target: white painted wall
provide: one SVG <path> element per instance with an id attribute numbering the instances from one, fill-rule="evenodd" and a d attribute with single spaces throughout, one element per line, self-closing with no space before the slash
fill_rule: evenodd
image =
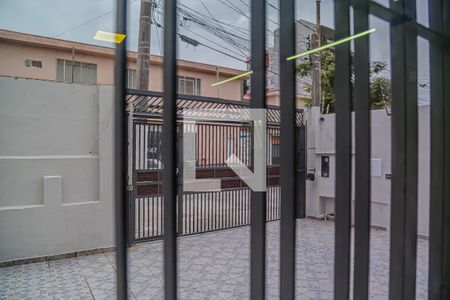
<path id="1" fill-rule="evenodd" d="M 60 254 L 70 252 L 113 246 L 114 242 L 113 169 L 113 152 L 114 146 L 113 123 L 113 87 L 70 84 L 44 81 L 8 78 L 0 77 L 0 262 L 18 259 Z"/>
<path id="2" fill-rule="evenodd" d="M 308 169 L 316 168 L 315 181 L 307 181 L 307 198 L 306 208 L 308 216 L 318 217 L 324 213 L 334 213 L 335 181 L 336 177 L 335 162 L 335 114 L 320 115 L 316 107 L 305 113 L 307 124 Z M 372 203 L 372 225 L 383 227 L 389 230 L 390 222 L 390 195 L 391 181 L 384 176 L 391 173 L 391 117 L 387 115 L 385 110 L 373 110 L 371 116 L 372 138 L 372 158 L 381 160 L 381 177 L 373 176 L 371 181 L 372 185 L 371 199 Z M 430 143 L 429 106 L 419 106 L 419 210 L 418 231 L 420 235 L 428 236 L 429 210 L 429 185 L 430 171 L 429 167 L 430 151 Z M 330 157 L 330 177 L 324 179 L 320 174 L 322 154 Z M 354 169 L 354 126 L 352 130 L 353 142 L 353 171 Z M 354 203 L 354 183 L 353 186 L 353 205 Z M 353 122 L 354 123 L 354 114 L 352 114 Z"/>

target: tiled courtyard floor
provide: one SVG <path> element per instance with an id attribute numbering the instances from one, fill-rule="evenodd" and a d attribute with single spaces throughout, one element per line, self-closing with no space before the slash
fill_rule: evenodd
<path id="1" fill-rule="evenodd" d="M 247 299 L 249 295 L 249 226 L 203 234 L 179 238 L 179 299 Z M 101 254 L 19 266 L 0 268 L 0 299 L 114 299 L 115 289 L 115 253 Z M 332 299 L 334 252 L 334 223 L 330 222 L 306 219 L 298 221 L 296 248 L 297 253 L 296 292 L 298 299 Z M 130 299 L 163 299 L 163 267 L 162 241 L 138 244 L 130 249 L 129 276 L 129 291 Z M 387 299 L 389 272 L 389 232 L 373 230 L 371 243 L 370 299 Z M 268 223 L 267 234 L 267 299 L 279 299 L 279 222 Z M 426 299 L 428 241 L 418 240 L 417 299 Z"/>

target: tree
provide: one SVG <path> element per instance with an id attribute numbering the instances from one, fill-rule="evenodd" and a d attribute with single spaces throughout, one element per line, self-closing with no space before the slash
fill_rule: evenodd
<path id="1" fill-rule="evenodd" d="M 384 77 L 374 77 L 371 81 L 370 85 L 371 85 L 370 95 L 371 97 L 371 103 L 372 109 L 379 109 L 384 108 L 390 106 L 391 100 L 391 81 Z"/>
<path id="2" fill-rule="evenodd" d="M 335 57 L 333 51 L 329 49 L 321 51 L 321 109 L 322 113 L 332 113 L 335 109 Z M 383 108 L 389 105 L 391 101 L 391 83 L 389 79 L 380 75 L 384 71 L 386 70 L 387 62 L 373 61 L 370 64 L 369 76 L 370 74 L 370 86 L 371 90 L 370 95 L 372 109 Z M 301 78 L 310 77 L 312 72 L 312 65 L 311 61 L 304 61 L 297 66 L 297 75 Z M 306 92 L 311 92 L 311 84 L 305 84 L 304 88 Z M 352 86 L 354 81 L 354 77 L 353 64 L 352 67 Z M 307 105 L 311 105 L 311 101 Z"/>

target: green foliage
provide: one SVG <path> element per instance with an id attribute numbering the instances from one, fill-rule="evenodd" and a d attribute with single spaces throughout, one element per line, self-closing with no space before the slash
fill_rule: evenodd
<path id="1" fill-rule="evenodd" d="M 371 86 L 370 94 L 371 98 L 371 105 L 373 109 L 377 109 L 384 108 L 390 105 L 391 101 L 391 81 L 384 77 L 376 77 L 372 79 L 370 84 Z"/>
<path id="2" fill-rule="evenodd" d="M 335 111 L 335 57 L 333 52 L 330 48 L 322 51 L 320 56 L 321 64 L 321 111 L 324 113 L 331 113 Z M 382 108 L 388 106 L 391 100 L 391 83 L 389 79 L 379 75 L 381 73 L 386 70 L 387 64 L 386 62 L 376 61 L 371 61 L 369 73 L 371 80 L 371 95 L 370 93 L 372 109 Z M 300 78 L 311 77 L 312 71 L 312 61 L 305 61 L 297 65 L 297 74 Z M 307 83 L 304 87 L 306 92 L 311 92 L 311 85 Z M 311 98 L 307 104 L 307 106 L 311 105 Z M 354 81 L 353 74 L 352 76 L 352 86 Z M 352 64 L 352 75 L 353 73 L 353 66 Z M 353 60 L 353 52 L 351 57 Z"/>

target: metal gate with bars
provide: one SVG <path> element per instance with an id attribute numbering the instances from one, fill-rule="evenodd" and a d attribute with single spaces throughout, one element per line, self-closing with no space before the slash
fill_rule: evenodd
<path id="1" fill-rule="evenodd" d="M 418 140 L 417 99 L 417 37 L 430 41 L 431 118 L 430 193 L 429 282 L 429 299 L 450 299 L 450 289 L 450 196 L 450 84 L 450 2 L 446 0 L 425 0 L 428 7 L 429 25 L 420 24 L 417 20 L 416 0 L 390 0 L 387 6 L 368 0 L 334 0 L 335 40 L 345 39 L 351 35 L 351 24 L 355 33 L 368 31 L 370 14 L 389 23 L 390 37 L 392 92 L 392 166 L 389 299 L 414 299 L 416 287 Z M 353 299 L 368 299 L 370 228 L 370 123 L 369 36 L 355 39 L 353 60 L 348 42 L 338 43 L 335 48 L 336 66 L 335 92 L 336 128 L 336 185 L 334 292 L 334 299 L 350 299 L 350 277 L 353 272 Z M 295 200 L 297 191 L 296 182 L 296 147 L 292 143 L 296 135 L 296 83 L 295 60 L 288 60 L 296 51 L 295 15 L 296 11 L 296 0 L 283 0 L 279 2 L 280 26 L 280 92 L 281 96 L 280 153 L 280 295 L 281 299 L 295 299 L 295 249 L 297 205 Z M 164 132 L 162 137 L 164 196 L 164 294 L 166 299 L 177 299 L 177 192 L 177 108 L 179 104 L 176 91 L 177 27 L 177 0 L 164 0 L 164 100 L 163 119 Z M 127 121 L 125 107 L 126 41 L 116 48 L 116 179 L 117 290 L 119 299 L 127 299 L 127 267 L 128 217 L 125 200 L 128 193 L 126 188 L 127 134 Z M 251 108 L 265 108 L 265 90 L 266 1 L 250 0 L 251 14 Z M 265 193 L 251 192 L 250 223 L 251 232 L 250 285 L 252 299 L 265 299 L 265 230 L 266 218 Z M 355 220 L 354 267 L 351 271 L 351 202 L 352 180 L 352 146 L 351 113 L 353 108 L 355 113 L 355 199 Z M 127 0 L 117 0 L 117 33 L 126 35 Z M 352 85 L 352 63 L 354 68 L 354 85 Z M 352 104 L 352 95 L 357 100 Z"/>
<path id="2" fill-rule="evenodd" d="M 177 216 L 177 235 L 187 235 L 241 226 L 250 225 L 250 204 L 251 192 L 244 182 L 226 165 L 225 160 L 233 153 L 246 165 L 251 166 L 251 127 L 249 123 L 233 122 L 225 119 L 212 122 L 200 122 L 190 126 L 195 126 L 196 137 L 196 176 L 200 179 L 221 179 L 221 191 L 199 192 L 182 192 L 181 179 L 178 175 Z M 133 184 L 133 197 L 128 198 L 130 243 L 139 242 L 162 238 L 164 233 L 163 225 L 164 215 L 163 172 L 164 168 L 161 158 L 163 127 L 160 114 L 162 101 L 160 93 L 129 90 L 128 100 L 134 107 L 132 148 Z M 266 221 L 280 220 L 280 196 L 279 175 L 280 147 L 279 108 L 273 107 L 268 112 L 268 126 L 266 134 L 267 187 L 266 198 Z M 180 109 L 205 107 L 222 109 L 226 106 L 233 109 L 247 108 L 245 104 L 241 102 L 210 98 L 190 96 L 180 96 L 178 103 Z M 305 155 L 305 127 L 302 123 L 302 114 L 300 110 L 297 115 L 297 146 L 298 156 L 303 158 L 298 169 L 304 175 Z M 177 144 L 181 145 L 180 136 L 183 125 L 179 119 Z M 304 192 L 303 197 L 299 197 L 299 202 L 304 202 Z"/>

